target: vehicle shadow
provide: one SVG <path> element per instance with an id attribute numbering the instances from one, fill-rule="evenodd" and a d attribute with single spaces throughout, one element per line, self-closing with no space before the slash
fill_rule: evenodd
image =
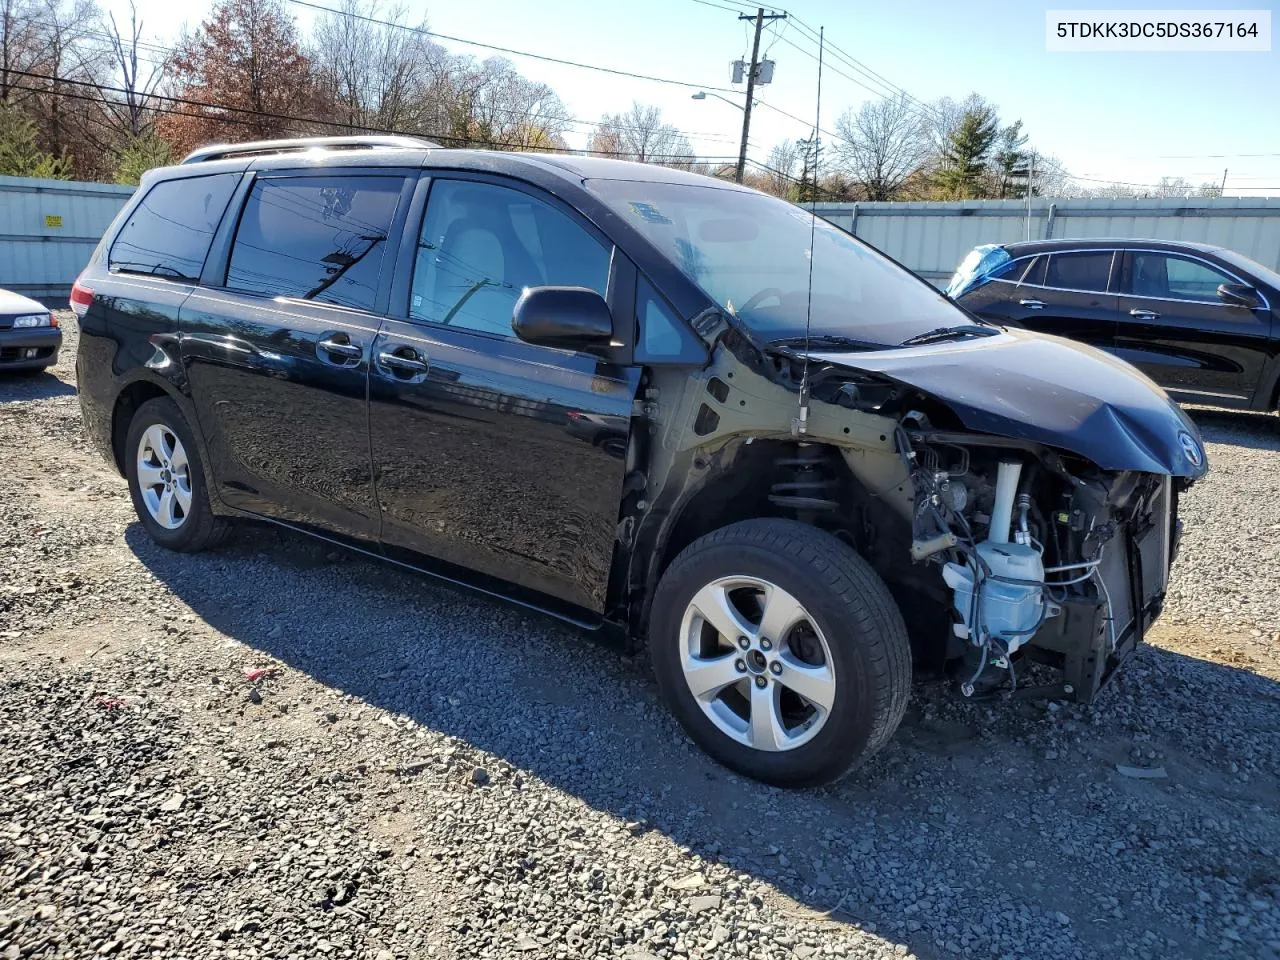
<path id="1" fill-rule="evenodd" d="M 1274 414 L 1244 411 L 1228 411 L 1215 408 L 1188 408 L 1183 408 L 1200 428 L 1203 438 L 1210 442 L 1267 450 L 1280 450 L 1280 417 Z"/>
<path id="2" fill-rule="evenodd" d="M 0 372 L 0 403 L 20 401 L 34 401 L 57 398 L 76 394 L 76 387 L 59 378 L 48 369 L 35 371 Z"/>
<path id="3" fill-rule="evenodd" d="M 1222 883 L 1223 871 L 1280 886 L 1276 793 L 1280 779 L 1280 684 L 1254 673 L 1147 646 L 1129 663 L 1115 688 L 1090 709 L 1022 700 L 993 704 L 958 703 L 941 683 L 918 686 L 905 723 L 884 753 L 835 787 L 782 791 L 732 775 L 696 751 L 662 707 L 646 666 L 552 621 L 269 527 L 254 526 L 216 553 L 183 556 L 156 548 L 136 522 L 125 533 L 128 545 L 150 572 L 217 630 L 343 693 L 494 754 L 597 809 L 662 834 L 735 872 L 763 880 L 791 899 L 800 920 L 835 931 L 846 923 L 907 945 L 917 957 L 1123 955 L 1150 930 L 1175 955 L 1196 955 L 1211 946 L 1165 910 L 1169 898 L 1197 903 L 1193 881 Z M 1167 779 L 1128 779 L 1116 764 L 1162 765 Z M 1264 731 L 1260 748 L 1231 733 L 1240 729 Z M 1155 892 L 1152 875 L 1182 885 Z M 1232 777 L 1229 765 L 1252 773 L 1247 782 Z M 1133 760 L 1134 747 L 1155 753 Z"/>

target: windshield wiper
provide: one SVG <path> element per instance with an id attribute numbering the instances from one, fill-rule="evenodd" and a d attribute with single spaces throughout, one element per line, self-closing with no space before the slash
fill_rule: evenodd
<path id="1" fill-rule="evenodd" d="M 910 337 L 902 341 L 900 345 L 905 346 L 919 345 L 964 338 L 971 336 L 992 336 L 1001 332 L 999 327 L 971 324 L 948 327 L 942 327 Z"/>
<path id="2" fill-rule="evenodd" d="M 115 272 L 127 273 L 150 276 L 159 276 L 191 282 L 196 282 L 196 278 L 192 278 L 167 265 L 161 264 L 152 266 L 144 264 L 123 262 L 117 262 L 111 266 Z"/>
<path id="3" fill-rule="evenodd" d="M 862 340 L 840 335 L 828 334 L 789 337 L 770 341 L 769 346 L 798 347 L 804 347 L 807 343 L 811 346 L 843 348 L 861 350 L 880 350 L 886 348 L 886 344 Z"/>

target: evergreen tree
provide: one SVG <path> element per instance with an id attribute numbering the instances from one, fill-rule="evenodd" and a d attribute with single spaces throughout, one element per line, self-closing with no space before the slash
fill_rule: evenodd
<path id="1" fill-rule="evenodd" d="M 154 133 L 145 133 L 130 140 L 113 155 L 115 183 L 137 185 L 144 173 L 152 168 L 169 164 L 173 162 L 172 150 L 168 142 Z"/>
<path id="2" fill-rule="evenodd" d="M 965 199 L 979 195 L 990 155 L 999 133 L 998 120 L 994 110 L 987 105 L 966 110 L 954 128 L 948 132 L 942 147 L 942 167 L 938 174 L 938 183 L 948 195 L 956 199 Z"/>
<path id="3" fill-rule="evenodd" d="M 795 143 L 800 154 L 801 166 L 801 178 L 798 190 L 797 203 L 808 203 L 818 199 L 820 141 L 816 129 L 809 138 L 799 140 Z"/>
<path id="4" fill-rule="evenodd" d="M 1029 152 L 1025 149 L 1028 139 L 1027 135 L 1022 132 L 1022 122 L 1018 120 L 1000 130 L 994 154 L 994 170 L 999 182 L 999 195 L 1000 199 L 1024 197 L 1029 185 L 1026 181 L 1028 177 L 1027 163 L 1029 159 Z"/>
<path id="5" fill-rule="evenodd" d="M 59 157 L 40 149 L 36 127 L 29 117 L 16 106 L 0 102 L 0 175 L 31 177 L 51 179 L 71 179 L 71 165 L 65 158 Z"/>

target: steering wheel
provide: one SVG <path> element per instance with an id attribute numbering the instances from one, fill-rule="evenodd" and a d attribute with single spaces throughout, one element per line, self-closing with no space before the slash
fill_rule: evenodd
<path id="1" fill-rule="evenodd" d="M 747 312 L 757 307 L 766 300 L 773 299 L 777 299 L 781 305 L 783 297 L 783 293 L 779 288 L 773 287 L 769 287 L 761 290 L 754 294 L 746 301 L 737 308 L 737 313 Z"/>

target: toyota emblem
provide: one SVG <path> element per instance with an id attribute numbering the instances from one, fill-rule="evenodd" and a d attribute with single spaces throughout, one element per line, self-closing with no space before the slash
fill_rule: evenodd
<path id="1" fill-rule="evenodd" d="M 1187 460 L 1193 467 L 1200 467 L 1203 461 L 1203 454 L 1200 445 L 1192 435 L 1185 431 L 1179 431 L 1179 439 L 1182 449 Z"/>

